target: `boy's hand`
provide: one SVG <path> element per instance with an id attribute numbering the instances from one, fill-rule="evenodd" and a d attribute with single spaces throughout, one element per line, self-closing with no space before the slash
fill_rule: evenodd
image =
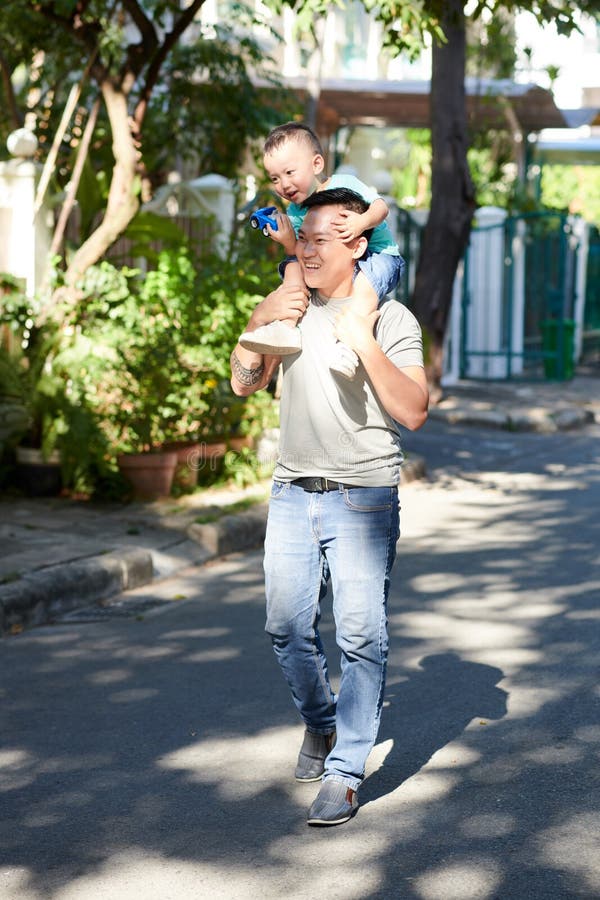
<path id="1" fill-rule="evenodd" d="M 342 241 L 347 241 L 355 239 L 362 235 L 365 229 L 364 219 L 361 214 L 348 210 L 341 210 L 331 223 L 334 231 Z"/>
<path id="2" fill-rule="evenodd" d="M 277 212 L 273 214 L 278 226 L 278 231 L 273 230 L 269 224 L 267 227 L 268 235 L 275 241 L 283 245 L 287 255 L 291 256 L 295 255 L 296 237 L 293 227 L 288 216 L 281 212 Z"/>

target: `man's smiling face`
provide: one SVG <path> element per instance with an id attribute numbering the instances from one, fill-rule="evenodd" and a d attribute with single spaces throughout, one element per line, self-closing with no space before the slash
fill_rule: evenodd
<path id="1" fill-rule="evenodd" d="M 362 256 L 367 244 L 366 238 L 359 238 L 353 241 L 345 242 L 336 236 L 332 223 L 343 207 L 336 205 L 312 208 L 308 211 L 298 235 L 296 253 L 302 269 L 306 285 L 317 290 L 328 298 L 351 296 L 352 280 L 356 260 Z"/>

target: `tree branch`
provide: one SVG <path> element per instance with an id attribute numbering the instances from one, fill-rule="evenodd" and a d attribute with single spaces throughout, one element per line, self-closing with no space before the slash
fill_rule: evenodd
<path id="1" fill-rule="evenodd" d="M 66 292 L 71 295 L 71 302 L 76 301 L 75 287 L 79 279 L 88 267 L 96 263 L 127 226 L 138 210 L 139 201 L 136 195 L 135 184 L 137 165 L 137 153 L 130 127 L 125 94 L 106 79 L 100 86 L 104 102 L 109 119 L 113 138 L 112 150 L 115 162 L 112 175 L 107 205 L 102 222 L 77 250 L 70 262 L 65 275 Z"/>
<path id="2" fill-rule="evenodd" d="M 103 30 L 98 20 L 84 22 L 82 18 L 91 0 L 80 0 L 70 17 L 64 16 L 56 12 L 53 4 L 49 6 L 40 2 L 34 5 L 34 10 L 73 35 L 86 46 L 91 56 L 96 56 L 98 52 L 98 35 Z M 102 78 L 104 70 L 93 73 L 98 80 Z"/>
<path id="3" fill-rule="evenodd" d="M 161 68 L 169 53 L 180 37 L 192 22 L 197 12 L 203 4 L 205 0 L 193 0 L 175 23 L 172 30 L 166 35 L 164 40 L 157 50 L 149 66 L 144 86 L 134 112 L 134 120 L 136 129 L 139 133 L 149 102 L 151 95 L 159 76 Z"/>
<path id="4" fill-rule="evenodd" d="M 23 123 L 23 119 L 17 103 L 11 76 L 12 74 L 8 63 L 0 48 L 0 67 L 3 85 L 9 112 L 12 123 L 15 129 L 21 127 Z"/>
<path id="5" fill-rule="evenodd" d="M 99 96 L 94 102 L 86 124 L 78 150 L 76 159 L 71 178 L 67 187 L 65 199 L 57 222 L 52 240 L 49 254 L 50 258 L 57 254 L 61 245 L 67 223 L 75 202 L 83 169 L 88 153 L 90 144 L 97 119 L 101 101 Z"/>
<path id="6" fill-rule="evenodd" d="M 146 15 L 136 0 L 123 0 L 123 6 L 139 30 L 142 40 L 142 48 L 146 57 L 155 51 L 158 44 L 158 37 L 154 25 Z"/>

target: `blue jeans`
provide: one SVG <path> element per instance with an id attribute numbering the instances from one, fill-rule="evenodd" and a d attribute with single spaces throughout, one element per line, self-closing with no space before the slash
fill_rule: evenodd
<path id="1" fill-rule="evenodd" d="M 296 705 L 309 732 L 326 734 L 337 730 L 336 744 L 326 760 L 324 777 L 331 777 L 356 789 L 363 778 L 366 761 L 377 735 L 383 699 L 388 645 L 386 609 L 390 575 L 400 530 L 397 487 L 341 488 L 327 493 L 306 492 L 298 485 L 275 481 L 271 492 L 264 558 L 267 605 L 266 628 Z M 331 688 L 326 659 L 319 634 L 320 605 L 331 577 L 336 640 L 341 652 L 341 679 L 338 697 Z"/>
<path id="2" fill-rule="evenodd" d="M 366 256 L 357 261 L 357 267 L 365 276 L 377 295 L 380 302 L 396 288 L 406 264 L 402 257 L 384 253 L 374 253 L 367 251 Z"/>

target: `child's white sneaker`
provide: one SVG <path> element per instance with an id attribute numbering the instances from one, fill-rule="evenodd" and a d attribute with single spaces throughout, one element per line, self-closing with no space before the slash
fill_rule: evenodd
<path id="1" fill-rule="evenodd" d="M 255 331 L 243 333 L 239 339 L 240 345 L 246 349 L 262 354 L 275 355 L 289 355 L 299 352 L 302 346 L 300 329 L 296 326 L 292 327 L 279 320 L 274 320 L 273 322 L 260 326 Z"/>
<path id="2" fill-rule="evenodd" d="M 359 359 L 356 353 L 346 345 L 338 341 L 335 345 L 329 364 L 330 370 L 350 380 L 354 379 L 359 362 Z"/>

